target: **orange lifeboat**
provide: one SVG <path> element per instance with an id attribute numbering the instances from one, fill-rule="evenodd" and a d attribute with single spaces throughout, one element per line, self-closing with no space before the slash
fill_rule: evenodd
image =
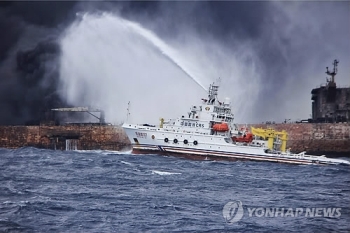
<path id="1" fill-rule="evenodd" d="M 214 124 L 213 129 L 215 131 L 224 132 L 229 130 L 228 124 L 226 123 L 216 123 L 218 124 Z"/>
<path id="2" fill-rule="evenodd" d="M 233 136 L 232 139 L 235 142 L 251 143 L 253 140 L 253 134 L 251 133 L 247 133 L 239 137 L 237 137 Z"/>

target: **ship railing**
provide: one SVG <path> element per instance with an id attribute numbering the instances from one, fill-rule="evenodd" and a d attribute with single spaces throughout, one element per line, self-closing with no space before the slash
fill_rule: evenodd
<path id="1" fill-rule="evenodd" d="M 304 156 L 304 158 L 315 159 L 319 159 L 320 156 L 317 156 L 304 154 L 303 158 Z"/>
<path id="2" fill-rule="evenodd" d="M 305 156 L 305 152 L 303 152 L 298 154 L 297 153 L 296 158 L 304 158 Z"/>
<path id="3" fill-rule="evenodd" d="M 286 153 L 281 153 L 285 156 L 288 156 L 294 158 L 303 158 L 309 155 L 304 154 L 307 152 L 303 151 L 305 152 L 297 153 L 298 154 L 288 152 Z"/>
<path id="4" fill-rule="evenodd" d="M 340 85 L 338 86 L 337 84 L 337 88 L 350 88 L 350 86 L 344 85 Z M 318 86 L 320 87 L 316 87 L 319 88 L 326 87 L 328 83 L 322 83 Z"/>

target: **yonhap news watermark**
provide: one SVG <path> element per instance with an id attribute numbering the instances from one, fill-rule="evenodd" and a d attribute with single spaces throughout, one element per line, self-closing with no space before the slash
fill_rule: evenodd
<path id="1" fill-rule="evenodd" d="M 239 201 L 231 201 L 225 204 L 222 211 L 223 216 L 225 220 L 228 224 L 233 224 L 241 220 L 245 216 L 251 218 L 275 218 L 279 217 L 286 218 L 294 218 L 298 217 L 311 218 L 341 218 L 341 208 L 333 207 L 296 207 L 298 208 L 292 207 L 245 207 L 242 202 L 238 200 Z"/>

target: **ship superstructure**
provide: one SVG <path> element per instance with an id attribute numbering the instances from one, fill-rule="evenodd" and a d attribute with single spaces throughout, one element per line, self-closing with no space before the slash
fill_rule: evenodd
<path id="1" fill-rule="evenodd" d="M 311 122 L 320 123 L 333 123 L 346 122 L 350 123 L 350 87 L 337 87 L 335 80 L 335 76 L 337 75 L 338 71 L 338 65 L 339 61 L 335 59 L 333 63 L 333 69 L 331 72 L 326 66 L 326 74 L 331 77 L 326 79 L 326 84 L 320 86 L 320 87 L 312 89 L 311 93 L 312 95 L 312 119 L 308 120 Z"/>
<path id="2" fill-rule="evenodd" d="M 174 131 L 176 128 L 176 132 L 182 130 L 187 133 L 190 133 L 206 135 L 214 135 L 229 136 L 229 129 L 238 129 L 233 123 L 234 116 L 231 112 L 230 99 L 226 98 L 224 102 L 220 102 L 217 97 L 218 89 L 217 85 L 212 84 L 209 88 L 209 93 L 207 99 L 202 99 L 202 104 L 197 106 L 195 105 L 191 106 L 190 111 L 185 115 L 180 118 L 172 119 L 165 121 L 162 118 L 160 127 L 167 131 Z M 218 128 L 223 127 L 222 130 Z"/>

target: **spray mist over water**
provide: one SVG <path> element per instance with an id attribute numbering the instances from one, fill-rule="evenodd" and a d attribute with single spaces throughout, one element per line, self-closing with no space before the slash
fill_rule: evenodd
<path id="1" fill-rule="evenodd" d="M 203 89 L 221 76 L 220 98 L 231 97 L 234 112 L 238 115 L 237 121 L 246 122 L 253 119 L 252 111 L 257 95 L 253 94 L 259 84 L 260 78 L 257 74 L 258 62 L 251 50 L 245 49 L 233 53 L 210 40 L 205 40 L 194 34 L 188 34 L 185 39 L 172 44 L 166 43 L 152 32 L 133 22 L 123 19 L 116 15 L 105 13 L 101 15 L 91 14 L 85 14 L 68 28 L 62 36 L 60 43 L 62 52 L 60 64 L 60 78 L 64 96 L 68 102 L 74 105 L 88 105 L 105 109 L 107 122 L 118 123 L 126 119 L 127 102 L 131 102 L 131 116 L 128 121 L 135 123 L 158 123 L 159 117 L 176 117 L 186 114 L 192 104 L 198 104 L 207 94 Z M 245 96 L 245 100 L 243 102 L 241 96 Z"/>

